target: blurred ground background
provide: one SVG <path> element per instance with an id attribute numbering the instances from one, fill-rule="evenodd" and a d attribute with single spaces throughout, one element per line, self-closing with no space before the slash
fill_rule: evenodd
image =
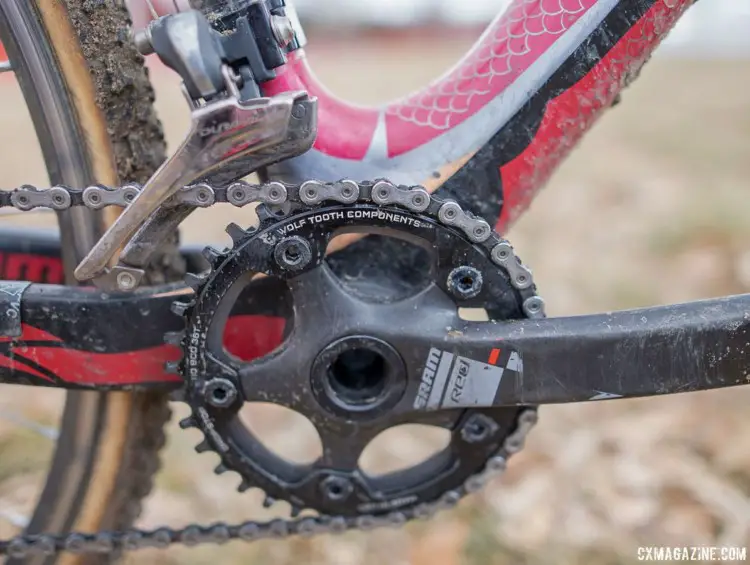
<path id="1" fill-rule="evenodd" d="M 383 564 L 443 565 L 568 564 L 613 565 L 635 563 L 638 545 L 750 545 L 750 387 L 659 399 L 542 407 L 539 422 L 523 451 L 512 459 L 507 474 L 448 514 L 398 530 L 320 538 L 135 554 L 127 562 L 142 564 Z M 646 67 L 640 79 L 624 93 L 623 103 L 605 115 L 508 236 L 530 267 L 553 316 L 668 303 L 750 291 L 749 198 L 750 158 L 750 58 L 725 48 L 700 49 L 700 19 L 693 18 L 694 42 L 681 27 L 670 45 Z M 319 75 L 335 93 L 362 103 L 378 103 L 405 93 L 437 75 L 456 60 L 475 37 L 469 31 L 444 33 L 428 47 L 423 40 L 370 34 L 357 41 L 322 30 L 310 34 L 310 58 Z M 148 499 L 140 526 L 269 517 L 279 512 L 261 511 L 259 495 L 235 493 L 235 476 L 214 477 L 215 456 L 194 454 L 197 435 L 172 425 L 156 492 Z M 7 519 L 22 513 L 31 501 L 34 480 L 43 474 L 51 444 L 43 435 L 11 423 L 0 419 L 0 500 Z M 0 142 L 3 148 L 3 185 L 47 181 L 38 171 L 39 156 L 18 105 L 21 99 L 13 82 L 0 82 Z M 172 147 L 180 139 L 188 120 L 173 76 L 154 67 L 158 109 Z M 53 425 L 62 395 L 14 390 L 14 397 L 0 395 L 0 410 Z M 195 214 L 182 231 L 187 242 L 223 242 L 223 226 L 229 221 L 250 222 L 247 212 L 220 208 Z M 405 433 L 395 437 L 376 454 L 382 459 L 398 459 L 420 447 L 422 436 Z M 276 442 L 300 449 L 298 435 L 282 416 L 264 423 Z M 185 412 L 176 404 L 174 423 Z M 0 518 L 0 535 L 10 529 Z"/>

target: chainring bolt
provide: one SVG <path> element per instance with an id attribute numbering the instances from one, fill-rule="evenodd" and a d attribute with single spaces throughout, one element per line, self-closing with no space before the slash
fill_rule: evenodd
<path id="1" fill-rule="evenodd" d="M 218 378 L 210 381 L 205 384 L 203 392 L 205 400 L 212 406 L 219 408 L 226 408 L 232 405 L 237 398 L 238 395 L 236 387 L 232 382 L 226 379 Z"/>
<path id="2" fill-rule="evenodd" d="M 278 243 L 274 251 L 274 257 L 279 267 L 286 270 L 297 271 L 303 269 L 309 264 L 312 259 L 312 251 L 308 241 L 298 236 L 291 236 Z"/>
<path id="3" fill-rule="evenodd" d="M 472 298 L 478 295 L 482 288 L 483 284 L 483 280 L 481 272 L 474 267 L 466 266 L 459 266 L 451 271 L 448 276 L 447 285 L 450 292 L 458 299 L 465 300 Z"/>
<path id="4" fill-rule="evenodd" d="M 460 432 L 462 439 L 468 443 L 480 443 L 485 441 L 497 432 L 498 426 L 493 420 L 482 414 L 474 414 L 465 422 Z"/>
<path id="5" fill-rule="evenodd" d="M 320 486 L 323 493 L 328 499 L 335 501 L 341 501 L 346 499 L 353 491 L 353 486 L 349 480 L 343 477 L 335 476 L 329 476 L 321 482 Z"/>
<path id="6" fill-rule="evenodd" d="M 533 296 L 526 299 L 523 304 L 523 309 L 525 314 L 530 318 L 536 318 L 544 316 L 544 309 L 545 305 L 544 301 L 541 297 L 537 296 Z"/>

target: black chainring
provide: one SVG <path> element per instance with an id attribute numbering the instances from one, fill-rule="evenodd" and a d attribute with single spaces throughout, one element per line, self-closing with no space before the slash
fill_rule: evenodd
<path id="1" fill-rule="evenodd" d="M 380 515 L 396 510 L 408 510 L 436 500 L 449 491 L 465 494 L 465 481 L 483 470 L 488 459 L 502 452 L 503 440 L 514 431 L 521 407 L 420 411 L 409 410 L 422 373 L 404 373 L 404 366 L 414 368 L 420 360 L 411 359 L 408 344 L 399 343 L 398 327 L 421 316 L 426 323 L 457 327 L 458 307 L 484 307 L 494 321 L 524 318 L 522 303 L 535 289 L 518 290 L 511 285 L 507 272 L 490 261 L 490 249 L 501 239 L 495 233 L 484 243 L 472 243 L 462 230 L 442 224 L 433 211 L 416 212 L 393 206 L 380 206 L 361 200 L 352 204 L 330 203 L 314 207 L 295 203 L 285 216 L 260 207 L 260 227 L 245 231 L 233 226 L 228 230 L 234 242 L 231 250 L 206 252 L 212 267 L 208 276 L 190 281 L 197 292 L 193 301 L 175 308 L 186 317 L 184 356 L 180 369 L 187 382 L 185 398 L 194 412 L 182 425 L 199 428 L 206 437 L 196 450 L 217 452 L 222 460 L 216 472 L 235 471 L 242 477 L 239 490 L 257 487 L 265 491 L 269 505 L 274 499 L 287 500 L 295 512 L 306 508 L 336 516 Z M 240 293 L 260 273 L 278 278 L 289 288 L 293 306 L 283 343 L 274 352 L 248 363 L 238 360 L 222 348 L 224 326 Z M 415 291 L 413 284 L 377 285 L 370 276 L 346 272 L 346 262 L 325 258 L 326 248 L 334 235 L 362 231 L 401 246 L 409 246 L 411 256 L 428 269 L 429 276 L 419 275 L 423 285 Z M 273 453 L 241 422 L 238 413 L 246 402 L 275 402 L 299 411 L 313 423 L 321 438 L 324 457 L 310 465 L 297 465 Z M 358 458 L 367 443 L 383 430 L 406 422 L 442 426 L 450 431 L 449 447 L 419 465 L 384 476 L 369 477 L 359 468 Z M 388 375 L 381 391 L 364 391 L 366 409 L 362 409 L 358 399 L 344 398 L 331 388 L 330 367 L 338 352 L 357 346 L 377 351 L 385 361 Z M 311 257 L 304 269 L 281 268 L 275 258 L 280 243 L 292 237 L 307 242 Z M 471 298 L 456 298 L 453 278 L 457 267 L 469 267 L 482 275 L 481 291 Z M 481 441 L 476 441 L 466 432 L 479 421 L 485 427 Z M 212 396 L 219 387 L 224 403 Z"/>

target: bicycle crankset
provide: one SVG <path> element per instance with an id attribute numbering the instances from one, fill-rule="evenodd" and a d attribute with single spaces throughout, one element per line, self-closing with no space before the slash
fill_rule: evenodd
<path id="1" fill-rule="evenodd" d="M 240 492 L 255 486 L 266 491 L 268 506 L 276 499 L 288 500 L 295 513 L 305 509 L 355 521 L 359 527 L 379 518 L 395 524 L 456 503 L 461 496 L 482 486 L 487 473 L 504 467 L 506 458 L 521 447 L 525 431 L 537 420 L 533 407 L 491 407 L 498 397 L 515 388 L 523 377 L 522 353 L 502 343 L 490 348 L 462 348 L 459 307 L 484 307 L 493 321 L 543 316 L 543 302 L 536 294 L 530 271 L 515 257 L 511 246 L 482 221 L 463 211 L 456 202 L 437 199 L 421 188 L 406 189 L 384 181 L 369 183 L 304 183 L 299 188 L 289 186 L 287 212 L 260 207 L 258 227 L 244 231 L 234 224 L 227 229 L 234 242 L 231 250 L 206 250 L 211 272 L 188 281 L 196 292 L 192 302 L 176 302 L 173 310 L 186 318 L 186 332 L 168 335 L 168 341 L 182 345 L 185 358 L 171 369 L 181 372 L 187 383 L 184 399 L 193 411 L 180 425 L 199 428 L 206 436 L 196 450 L 217 452 L 222 460 L 215 472 L 235 471 L 241 475 Z M 369 292 L 336 276 L 325 260 L 327 246 L 336 235 L 362 232 L 392 236 L 424 248 L 430 259 L 430 280 L 417 293 L 396 297 Z M 260 274 L 284 279 L 290 292 L 294 311 L 282 344 L 270 354 L 247 362 L 235 358 L 222 347 L 222 337 L 233 305 L 247 283 Z M 300 412 L 312 422 L 321 438 L 322 456 L 307 466 L 289 462 L 268 449 L 239 418 L 240 409 L 255 402 L 272 402 Z M 374 477 L 362 471 L 358 461 L 366 445 L 385 430 L 408 422 L 437 426 L 450 430 L 449 446 L 426 461 L 408 469 Z"/>
<path id="2" fill-rule="evenodd" d="M 532 405 L 645 396 L 713 389 L 747 384 L 750 297 L 744 295 L 678 305 L 566 318 L 544 319 L 544 304 L 536 294 L 531 274 L 487 223 L 463 211 L 457 203 L 429 195 L 424 189 L 398 187 L 386 181 L 321 183 L 309 181 L 298 186 L 279 183 L 187 186 L 176 193 L 173 205 L 205 206 L 221 202 L 242 206 L 258 202 L 260 222 L 256 229 L 227 228 L 234 241 L 231 250 L 205 252 L 211 268 L 188 281 L 195 291 L 190 302 L 173 302 L 176 295 L 191 296 L 172 286 L 115 296 L 83 289 L 54 289 L 13 282 L 4 288 L 5 336 L 13 358 L 42 369 L 49 356 L 48 341 L 35 342 L 42 330 L 55 338 L 56 350 L 92 362 L 90 350 L 80 350 L 81 331 L 93 351 L 132 328 L 139 327 L 138 345 L 129 345 L 150 377 L 135 383 L 99 370 L 94 385 L 114 390 L 176 390 L 193 411 L 182 425 L 197 427 L 206 435 L 198 451 L 214 450 L 223 461 L 216 471 L 234 470 L 242 476 L 240 488 L 256 487 L 292 503 L 294 510 L 317 509 L 318 516 L 141 530 L 24 534 L 0 541 L 0 555 L 23 558 L 60 552 L 99 553 L 183 544 L 222 543 L 230 539 L 253 540 L 397 525 L 454 504 L 465 493 L 475 491 L 520 448 L 537 415 Z M 294 465 L 271 453 L 239 420 L 240 407 L 260 401 L 285 405 L 305 415 L 316 427 L 324 449 L 321 458 L 309 466 Z M 401 472 L 372 478 L 360 469 L 359 455 L 372 438 L 387 428 L 409 422 L 428 424 L 449 430 L 449 446 L 431 460 Z M 104 202 L 126 206 L 137 186 L 39 189 L 25 186 L 1 194 L 0 207 L 99 208 Z M 273 302 L 273 320 L 288 319 L 275 350 L 261 357 L 256 344 L 224 350 L 223 326 L 269 310 L 248 307 L 247 297 Z M 346 258 L 357 247 L 381 255 L 395 248 L 384 234 L 400 238 L 408 253 L 393 253 L 396 276 L 389 286 Z M 37 384 L 25 371 L 11 370 L 0 376 L 0 383 L 91 388 L 76 370 L 61 378 L 51 371 Z M 182 360 L 169 369 L 183 376 L 166 375 L 147 353 L 166 331 L 182 328 L 165 339 L 183 350 Z M 325 258 L 326 247 L 337 247 L 334 236 L 351 232 L 379 233 Z M 484 307 L 492 322 L 467 321 L 458 316 L 458 307 Z M 85 325 L 70 315 L 72 304 L 85 307 L 91 318 L 107 323 Z M 403 279 L 403 265 L 414 266 L 407 285 Z M 167 315 L 170 304 L 183 323 Z M 239 327 L 255 338 L 245 319 Z M 264 296 L 256 291 L 267 286 L 274 290 Z"/>

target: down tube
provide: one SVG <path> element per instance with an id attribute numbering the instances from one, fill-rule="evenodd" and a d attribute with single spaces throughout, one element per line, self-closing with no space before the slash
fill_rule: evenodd
<path id="1" fill-rule="evenodd" d="M 565 157 L 606 108 L 610 107 L 693 0 L 513 0 L 507 10 L 495 19 L 466 56 L 450 71 L 418 92 L 384 106 L 367 108 L 351 105 L 334 97 L 317 81 L 301 49 L 291 54 L 288 62 L 264 88 L 267 95 L 302 88 L 319 98 L 319 132 L 314 148 L 306 154 L 270 169 L 270 175 L 295 183 L 310 178 L 333 181 L 344 177 L 367 179 L 385 177 L 401 184 L 421 184 L 445 197 L 450 197 L 491 221 L 503 232 L 518 218 Z"/>

